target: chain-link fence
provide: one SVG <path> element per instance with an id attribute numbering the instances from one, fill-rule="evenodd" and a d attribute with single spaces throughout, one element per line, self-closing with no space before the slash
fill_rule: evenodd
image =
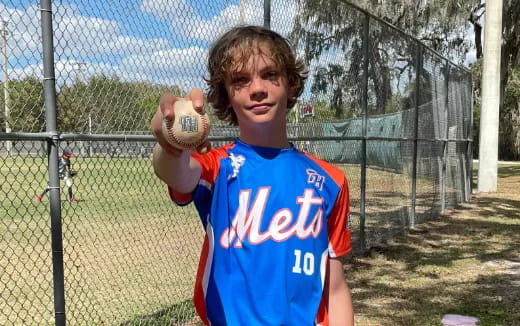
<path id="1" fill-rule="evenodd" d="M 347 3 L 331 10 L 326 2 L 314 9 L 311 1 L 279 0 L 122 1 L 42 1 L 40 6 L 25 0 L 6 0 L 0 4 L 3 68 L 0 128 L 0 325 L 174 325 L 197 324 L 191 297 L 203 232 L 193 207 L 178 208 L 169 201 L 165 187 L 154 175 L 149 157 L 154 143 L 148 125 L 163 92 L 167 90 L 182 96 L 192 87 L 204 87 L 205 61 L 209 45 L 224 29 L 240 23 L 266 25 L 288 37 L 311 71 L 306 88 L 296 108 L 288 114 L 289 136 L 296 146 L 341 167 L 349 179 L 355 253 L 359 253 L 420 222 L 440 217 L 444 209 L 470 198 L 472 125 L 471 74 L 404 33 Z M 72 149 L 71 169 L 77 172 L 71 187 L 77 203 L 69 203 L 66 183 L 59 178 L 59 156 L 64 148 Z M 237 137 L 237 128 L 224 126 L 213 119 L 211 137 L 215 147 Z M 48 186 L 49 191 L 38 203 L 35 199 Z"/>

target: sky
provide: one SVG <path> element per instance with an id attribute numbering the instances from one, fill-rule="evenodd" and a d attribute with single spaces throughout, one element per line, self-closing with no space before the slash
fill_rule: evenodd
<path id="1" fill-rule="evenodd" d="M 57 84 L 70 83 L 76 78 L 87 80 L 90 76 L 102 74 L 119 76 L 123 80 L 179 85 L 184 88 L 203 87 L 203 79 L 208 48 L 212 41 L 226 29 L 243 21 L 250 24 L 263 25 L 263 0 L 242 0 L 241 8 L 238 0 L 131 0 L 125 1 L 103 0 L 54 0 L 53 5 L 54 55 Z M 24 0 L 12 1 L 1 0 L 0 7 L 1 19 L 7 22 L 8 38 L 7 47 L 10 79 L 18 79 L 28 75 L 43 76 L 42 53 L 39 6 L 37 2 Z M 271 28 L 285 35 L 290 31 L 295 10 L 294 1 L 272 1 Z M 275 12 L 284 12 L 283 20 L 278 18 Z"/>
<path id="2" fill-rule="evenodd" d="M 101 74 L 119 77 L 123 80 L 147 82 L 157 84 L 177 85 L 186 90 L 196 87 L 204 88 L 205 64 L 209 47 L 212 41 L 226 29 L 241 22 L 241 16 L 245 23 L 263 25 L 263 0 L 219 0 L 53 0 L 54 58 L 57 85 L 70 84 L 77 78 L 85 81 L 92 76 Z M 30 74 L 43 79 L 41 28 L 39 5 L 37 1 L 23 0 L 0 0 L 0 15 L 2 20 L 7 22 L 7 45 L 9 79 L 20 79 Z M 271 0 L 271 28 L 285 36 L 291 31 L 296 11 L 295 0 Z M 340 51 L 331 50 L 323 52 L 327 62 L 341 64 L 345 58 Z M 474 61 L 474 52 L 467 57 L 467 63 Z M 312 75 L 306 86 L 307 92 L 312 82 Z M 468 35 L 472 39 L 472 30 Z M 314 62 L 309 68 L 313 70 Z"/>

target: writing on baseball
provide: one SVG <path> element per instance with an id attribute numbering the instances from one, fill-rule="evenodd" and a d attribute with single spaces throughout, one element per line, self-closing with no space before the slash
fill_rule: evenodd
<path id="1" fill-rule="evenodd" d="M 193 106 L 192 101 L 182 100 L 177 100 L 174 105 L 174 120 L 163 119 L 163 133 L 169 144 L 176 148 L 183 150 L 192 150 L 203 144 L 207 137 L 208 137 L 210 125 L 208 115 L 204 112 L 198 112 Z"/>

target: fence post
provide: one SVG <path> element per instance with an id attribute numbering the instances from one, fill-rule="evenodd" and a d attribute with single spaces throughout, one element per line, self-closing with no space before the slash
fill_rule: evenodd
<path id="1" fill-rule="evenodd" d="M 52 22 L 52 7 L 51 0 L 41 0 L 40 4 L 43 52 L 44 84 L 44 100 L 46 111 L 46 130 L 53 135 L 48 141 L 48 146 L 47 150 L 48 158 L 48 167 L 51 223 L 51 240 L 53 272 L 53 283 L 55 322 L 56 326 L 66 326 L 65 309 L 64 280 L 63 251 L 61 207 L 60 200 L 60 183 L 58 175 L 58 149 L 59 143 L 58 138 L 56 112 L 56 95 L 55 83 L 53 33 Z"/>
<path id="2" fill-rule="evenodd" d="M 9 74 L 8 69 L 9 61 L 7 52 L 8 44 L 7 36 L 9 35 L 8 26 L 8 21 L 0 20 L 1 27 L 0 32 L 2 39 L 2 55 L 3 73 L 4 81 L 3 79 L 4 101 L 4 108 L 5 130 L 6 134 L 11 132 L 10 123 L 10 113 L 11 109 L 10 104 L 9 79 Z M 5 143 L 6 148 L 7 156 L 10 156 L 11 154 L 13 142 L 10 140 L 6 140 Z"/>
<path id="3" fill-rule="evenodd" d="M 271 27 L 271 1 L 269 0 L 264 0 L 264 27 L 268 29 L 272 28 Z"/>
<path id="4" fill-rule="evenodd" d="M 440 195 L 441 205 L 441 213 L 445 212 L 446 206 L 446 192 L 447 162 L 449 139 L 449 135 L 448 120 L 449 122 L 448 100 L 449 96 L 448 92 L 449 88 L 449 70 L 450 68 L 448 60 L 445 60 L 445 81 L 444 85 L 445 95 L 445 107 L 446 109 L 445 122 L 446 120 L 445 127 L 443 138 L 444 138 L 443 142 L 442 167 L 440 179 L 441 185 L 441 191 Z"/>
<path id="5" fill-rule="evenodd" d="M 360 228 L 359 245 L 364 253 L 367 249 L 365 229 L 366 219 L 366 173 L 367 157 L 366 153 L 367 131 L 368 103 L 368 85 L 369 53 L 369 38 L 370 16 L 365 13 L 365 18 L 363 28 L 363 51 L 364 55 L 363 70 L 362 102 L 363 116 L 362 130 L 361 159 L 360 194 Z"/>
<path id="6" fill-rule="evenodd" d="M 471 201 L 471 196 L 473 192 L 473 143 L 474 145 L 473 136 L 473 107 L 473 83 L 472 76 L 470 76 L 469 84 L 470 92 L 470 96 L 469 101 L 470 109 L 469 116 L 470 114 L 469 123 L 469 129 L 467 134 L 468 138 L 467 144 L 468 148 L 467 147 L 468 162 L 469 186 L 468 184 L 469 191 L 468 191 L 466 200 L 467 202 Z"/>
<path id="7" fill-rule="evenodd" d="M 420 87 L 422 64 L 422 47 L 420 43 L 416 41 L 415 69 L 416 70 L 415 93 L 415 99 L 414 97 L 415 105 L 414 125 L 413 148 L 413 153 L 412 180 L 412 200 L 410 213 L 409 228 L 414 228 L 416 220 L 416 192 L 418 156 L 418 135 L 419 113 L 420 93 L 421 89 Z"/>

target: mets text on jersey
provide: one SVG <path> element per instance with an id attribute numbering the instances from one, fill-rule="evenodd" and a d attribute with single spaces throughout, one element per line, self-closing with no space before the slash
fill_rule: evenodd
<path id="1" fill-rule="evenodd" d="M 305 189 L 302 196 L 297 197 L 296 203 L 301 206 L 295 222 L 291 225 L 293 221 L 293 214 L 289 208 L 283 208 L 277 211 L 272 217 L 268 228 L 265 232 L 261 232 L 260 228 L 264 210 L 269 197 L 270 187 L 260 187 L 258 192 L 249 210 L 249 203 L 251 195 L 251 190 L 242 190 L 239 195 L 239 206 L 236 213 L 231 227 L 227 228 L 222 234 L 220 238 L 221 247 L 228 248 L 233 245 L 236 248 L 241 248 L 243 240 L 247 237 L 250 244 L 259 244 L 270 239 L 276 241 L 283 241 L 293 236 L 303 239 L 307 238 L 311 236 L 317 238 L 321 231 L 322 227 L 323 209 L 319 208 L 314 215 L 311 221 L 306 225 L 312 205 L 322 205 L 324 199 L 320 197 L 314 197 L 314 189 Z"/>

